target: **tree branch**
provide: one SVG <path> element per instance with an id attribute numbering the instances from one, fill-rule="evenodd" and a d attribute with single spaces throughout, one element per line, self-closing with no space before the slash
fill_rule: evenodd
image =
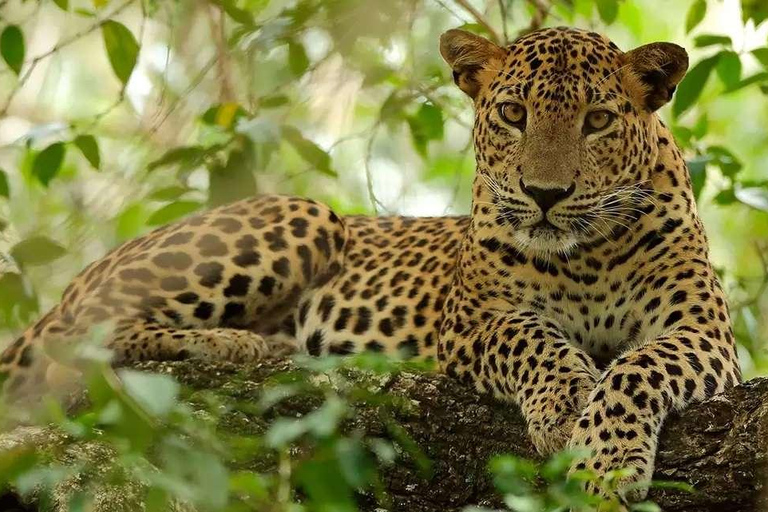
<path id="1" fill-rule="evenodd" d="M 13 100 L 18 93 L 24 86 L 39 63 L 50 56 L 64 48 L 88 35 L 102 27 L 106 22 L 111 20 L 132 4 L 136 0 L 127 0 L 120 5 L 107 15 L 103 17 L 86 29 L 75 34 L 57 43 L 54 47 L 32 59 L 26 67 L 26 70 L 8 96 L 4 105 L 0 110 L 0 117 L 5 116 Z"/>
<path id="2" fill-rule="evenodd" d="M 526 458 L 538 458 L 526 434 L 525 423 L 516 408 L 483 395 L 443 375 L 402 373 L 392 376 L 380 390 L 405 399 L 414 407 L 394 412 L 394 418 L 432 461 L 432 477 L 421 477 L 407 460 L 388 467 L 382 482 L 393 504 L 388 510 L 414 512 L 459 511 L 470 505 L 497 507 L 501 505 L 487 470 L 487 460 L 494 455 L 511 452 Z M 663 429 L 656 464 L 655 480 L 690 482 L 697 489 L 695 493 L 669 489 L 652 489 L 650 497 L 666 512 L 760 512 L 768 509 L 768 378 L 753 380 L 668 419 Z M 136 369 L 172 375 L 192 390 L 209 390 L 224 402 L 257 404 L 265 381 L 294 367 L 287 361 L 269 361 L 254 365 L 212 364 L 191 361 L 138 363 Z M 0 448 L 6 449 L 24 443 L 34 443 L 40 451 L 54 446 L 66 460 L 81 460 L 82 454 L 95 453 L 104 460 L 104 450 L 89 446 L 97 442 L 64 442 L 61 431 L 46 434 L 44 429 L 27 427 L 0 436 Z M 221 419 L 220 435 L 263 436 L 264 420 L 258 414 L 238 407 L 221 407 L 230 411 Z M 387 436 L 388 429 L 375 405 L 358 405 L 350 428 L 380 437 Z M 94 512 L 113 512 L 111 502 L 120 501 L 124 510 L 130 510 L 130 499 L 141 499 L 140 488 L 104 489 L 104 493 L 121 493 L 113 499 L 103 496 Z M 281 414 L 297 417 L 317 407 L 316 399 L 296 397 L 280 405 Z M 61 511 L 66 510 L 68 497 L 79 488 L 71 485 L 56 496 Z M 374 500 L 361 500 L 361 511 L 371 512 L 377 508 Z M 246 465 L 264 467 L 264 461 L 244 461 Z M 279 461 L 272 460 L 271 471 L 279 471 Z M 108 468 L 108 463 L 100 462 L 99 468 Z"/>
<path id="3" fill-rule="evenodd" d="M 476 22 L 482 26 L 488 33 L 492 41 L 497 44 L 503 44 L 502 39 L 498 33 L 493 27 L 485 18 L 485 16 L 471 5 L 468 0 L 455 0 L 456 3 L 469 13 Z"/>

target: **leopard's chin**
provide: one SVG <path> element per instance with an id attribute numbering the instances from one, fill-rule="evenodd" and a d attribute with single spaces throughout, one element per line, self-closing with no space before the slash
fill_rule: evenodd
<path id="1" fill-rule="evenodd" d="M 569 254 L 580 242 L 573 233 L 555 228 L 543 228 L 538 225 L 520 229 L 514 232 L 513 239 L 519 250 L 525 253 L 548 254 Z"/>

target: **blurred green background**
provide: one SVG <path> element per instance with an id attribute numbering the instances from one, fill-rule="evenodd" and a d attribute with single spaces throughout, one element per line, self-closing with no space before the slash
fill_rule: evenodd
<path id="1" fill-rule="evenodd" d="M 455 88 L 436 48 L 440 33 L 460 26 L 503 43 L 540 26 L 571 25 L 605 33 L 624 49 L 665 39 L 686 46 L 691 56 L 691 69 L 672 104 L 661 111 L 686 153 L 716 265 L 728 292 L 746 377 L 768 373 L 768 326 L 768 7 L 763 0 L 0 0 L 0 347 L 57 301 L 66 284 L 87 264 L 117 244 L 188 213 L 259 193 L 297 194 L 325 201 L 343 213 L 467 214 L 473 168 L 470 101 Z"/>

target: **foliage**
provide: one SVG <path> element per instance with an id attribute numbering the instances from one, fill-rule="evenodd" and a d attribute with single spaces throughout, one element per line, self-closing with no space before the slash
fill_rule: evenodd
<path id="1" fill-rule="evenodd" d="M 405 362 L 370 353 L 351 357 L 299 358 L 297 365 L 272 377 L 262 389 L 257 403 L 239 399 L 237 393 L 214 393 L 183 388 L 168 375 L 143 373 L 125 369 L 115 371 L 94 359 L 88 374 L 88 400 L 66 415 L 56 401 L 47 402 L 39 421 L 50 424 L 45 442 L 4 443 L 0 455 L 0 492 L 11 489 L 26 499 L 32 498 L 42 505 L 41 510 L 90 510 L 108 488 L 119 488 L 126 503 L 118 509 L 181 510 L 190 505 L 196 510 L 223 511 L 260 510 L 272 512 L 337 510 L 355 512 L 361 499 L 387 508 L 392 505 L 381 481 L 390 464 L 406 464 L 429 479 L 430 462 L 396 419 L 415 407 L 409 400 L 387 393 L 387 384 L 400 372 L 430 371 L 431 364 Z M 627 472 L 617 470 L 600 482 L 585 471 L 568 478 L 568 469 L 577 454 L 565 452 L 539 463 L 503 454 L 489 461 L 489 469 L 508 509 L 519 512 L 545 512 L 569 509 L 580 512 L 625 510 L 613 490 L 615 481 Z M 366 414 L 378 415 L 387 429 L 375 436 L 356 427 L 357 407 L 365 405 Z M 583 482 L 594 482 L 606 490 L 604 498 L 584 491 Z M 633 512 L 659 510 L 649 502 L 632 506 Z M 60 452 L 84 454 L 63 465 Z M 253 385 L 235 378 L 234 387 Z M 250 424 L 248 429 L 238 430 L 238 422 Z M 248 421 L 238 420 L 246 413 Z"/>
<path id="2" fill-rule="evenodd" d="M 65 468 L 50 462 L 51 455 L 30 446 L 17 446 L 0 453 L 0 489 L 10 486 L 23 496 L 34 495 L 40 503 L 52 502 L 56 487 L 72 478 L 88 482 L 87 487 L 68 496 L 71 510 L 83 510 L 95 498 L 91 493 L 102 485 L 129 485 L 138 479 L 142 488 L 138 502 L 150 510 L 168 510 L 172 504 L 186 503 L 200 510 L 270 510 L 276 512 L 292 510 L 355 510 L 355 494 L 359 492 L 379 493 L 378 466 L 391 464 L 398 453 L 411 458 L 426 473 L 430 464 L 411 440 L 390 420 L 392 428 L 388 439 L 367 437 L 343 427 L 359 401 L 378 404 L 384 416 L 390 409 L 410 406 L 380 392 L 372 397 L 370 388 L 393 372 L 424 369 L 423 365 L 399 363 L 369 353 L 354 359 L 331 358 L 305 361 L 296 370 L 279 375 L 265 391 L 259 404 L 228 402 L 207 394 L 190 394 L 168 376 L 124 370 L 114 373 L 109 367 L 94 363 L 88 385 L 89 403 L 73 415 L 66 415 L 53 400 L 40 421 L 50 422 L 66 439 L 61 444 L 96 442 L 111 448 L 111 460 L 90 460 Z M 258 411 L 266 426 L 260 436 L 234 434 L 223 439 L 216 429 L 225 414 L 239 410 Z M 280 416 L 279 407 L 283 401 L 301 398 L 317 405 L 300 418 Z M 229 469 L 253 458 L 276 461 L 278 471 L 264 474 L 246 469 Z M 344 369 L 352 367 L 368 371 L 369 380 L 348 380 Z"/>

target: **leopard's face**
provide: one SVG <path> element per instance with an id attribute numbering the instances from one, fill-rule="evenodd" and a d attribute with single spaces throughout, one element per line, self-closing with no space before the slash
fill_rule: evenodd
<path id="1" fill-rule="evenodd" d="M 490 212 L 496 225 L 509 231 L 512 240 L 521 250 L 540 252 L 566 252 L 578 245 L 591 242 L 627 225 L 638 213 L 648 196 L 649 168 L 658 153 L 656 131 L 658 120 L 654 112 L 659 99 L 651 93 L 671 95 L 675 85 L 663 84 L 658 92 L 654 89 L 665 69 L 640 71 L 632 52 L 624 53 L 604 36 L 568 28 L 540 30 L 517 40 L 507 48 L 492 47 L 490 58 L 470 75 L 466 61 L 453 66 L 457 83 L 474 98 L 476 107 L 474 137 L 477 168 L 475 199 L 477 203 L 491 205 Z"/>

